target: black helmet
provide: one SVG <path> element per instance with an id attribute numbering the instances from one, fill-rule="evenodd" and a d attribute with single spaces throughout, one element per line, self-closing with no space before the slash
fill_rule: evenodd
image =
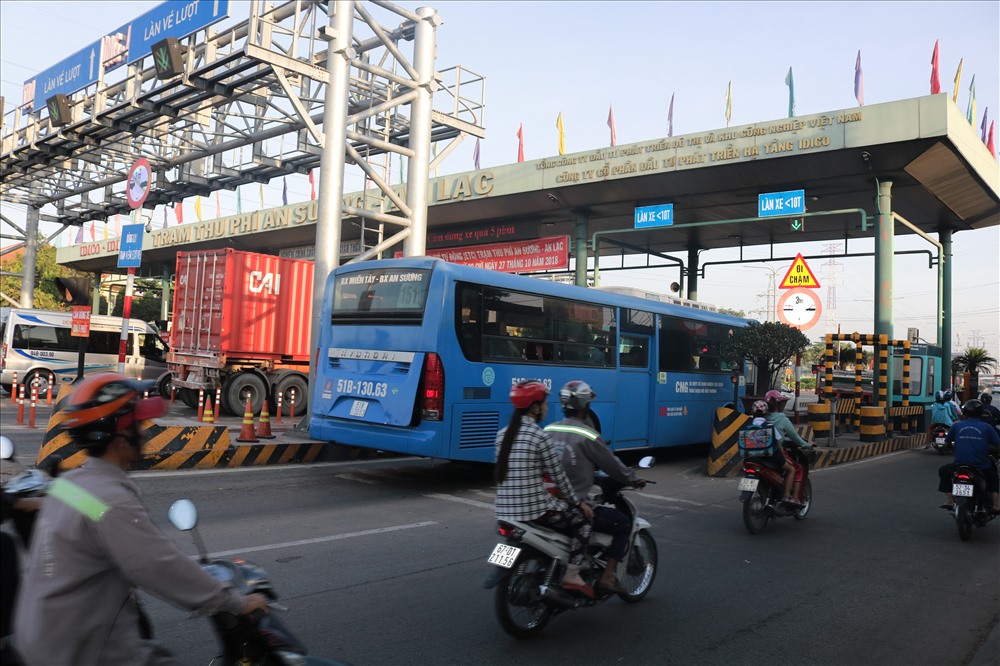
<path id="1" fill-rule="evenodd" d="M 978 418 L 981 417 L 984 411 L 984 405 L 979 399 L 971 399 L 963 404 L 962 409 L 963 414 L 968 417 Z"/>
<path id="2" fill-rule="evenodd" d="M 574 380 L 566 383 L 561 389 L 559 395 L 561 404 L 564 410 L 567 409 L 579 411 L 586 410 L 588 406 L 596 397 L 596 395 L 590 386 L 585 382 L 578 380 Z"/>
<path id="3" fill-rule="evenodd" d="M 983 405 L 990 405 L 992 401 L 992 396 L 990 392 L 983 392 L 980 396 L 979 400 L 985 404 Z"/>

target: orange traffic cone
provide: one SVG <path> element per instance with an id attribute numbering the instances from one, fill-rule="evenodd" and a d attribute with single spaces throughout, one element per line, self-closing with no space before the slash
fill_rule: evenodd
<path id="1" fill-rule="evenodd" d="M 202 422 L 211 423 L 215 422 L 213 411 L 212 401 L 210 396 L 205 396 L 205 401 Z"/>
<path id="2" fill-rule="evenodd" d="M 246 407 L 244 415 L 242 427 L 239 435 L 236 441 L 241 442 L 255 442 L 259 441 L 254 434 L 254 428 L 252 408 L 250 399 L 248 396 L 246 403 Z"/>
<path id="3" fill-rule="evenodd" d="M 275 438 L 271 431 L 268 406 L 268 401 L 265 399 L 261 409 L 256 437 L 260 439 L 268 439 Z"/>

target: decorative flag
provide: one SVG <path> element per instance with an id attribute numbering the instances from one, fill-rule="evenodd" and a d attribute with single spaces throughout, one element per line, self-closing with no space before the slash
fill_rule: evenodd
<path id="1" fill-rule="evenodd" d="M 108 240 L 108 223 L 106 219 L 103 223 L 103 240 Z"/>
<path id="2" fill-rule="evenodd" d="M 936 39 L 931 61 L 932 67 L 930 82 L 930 94 L 939 94 L 941 90 L 939 74 L 939 40 Z"/>
<path id="3" fill-rule="evenodd" d="M 987 148 L 995 160 L 997 157 L 997 153 L 995 148 L 994 137 L 994 121 L 991 121 L 988 133 L 988 137 Z"/>
<path id="4" fill-rule="evenodd" d="M 115 218 L 116 232 L 116 236 L 120 238 L 121 236 L 121 225 L 120 214 L 116 214 Z"/>
<path id="5" fill-rule="evenodd" d="M 790 67 L 785 79 L 785 84 L 788 86 L 789 90 L 788 116 L 794 118 L 795 114 L 794 85 L 792 67 Z"/>
<path id="6" fill-rule="evenodd" d="M 727 122 L 727 126 L 728 128 L 731 118 L 732 103 L 731 80 L 730 80 L 727 87 L 726 100 L 726 109 L 725 114 Z"/>
<path id="7" fill-rule="evenodd" d="M 215 193 L 216 214 L 216 218 L 221 218 L 221 210 L 219 194 L 217 190 Z"/>
<path id="8" fill-rule="evenodd" d="M 90 229 L 90 236 L 92 241 L 96 241 L 95 228 L 96 222 L 91 222 Z"/>
<path id="9" fill-rule="evenodd" d="M 667 133 L 668 137 L 673 137 L 673 122 L 674 100 L 674 92 L 672 94 L 668 110 L 668 128 Z"/>
<path id="10" fill-rule="evenodd" d="M 77 233 L 75 240 L 75 244 L 82 244 L 84 240 L 83 224 L 81 224 Z"/>
<path id="11" fill-rule="evenodd" d="M 558 155 L 565 155 L 565 136 L 563 120 L 562 120 L 561 112 L 558 114 L 556 126 L 559 132 L 558 139 Z"/>
<path id="12" fill-rule="evenodd" d="M 523 132 L 523 123 L 520 123 L 519 129 L 517 133 L 518 140 L 518 151 L 517 162 L 524 162 L 524 155 Z"/>
<path id="13" fill-rule="evenodd" d="M 242 214 L 242 209 L 241 194 L 239 186 L 237 186 L 236 191 L 236 198 L 237 214 Z"/>
<path id="14" fill-rule="evenodd" d="M 615 123 L 613 111 L 613 103 L 609 109 L 608 123 L 610 130 L 610 146 L 614 148 L 617 144 Z"/>
<path id="15" fill-rule="evenodd" d="M 286 206 L 288 205 L 288 199 L 287 178 L 283 176 L 282 204 Z"/>
<path id="16" fill-rule="evenodd" d="M 264 191 L 263 184 L 259 182 L 259 190 L 260 208 L 264 208 Z"/>
<path id="17" fill-rule="evenodd" d="M 477 170 L 480 170 L 480 140 L 477 136 L 476 142 L 473 153 L 474 168 Z"/>
<path id="18" fill-rule="evenodd" d="M 975 73 L 970 81 L 970 96 L 967 108 L 967 120 L 974 128 L 974 120 L 976 113 L 975 86 Z"/>
<path id="19" fill-rule="evenodd" d="M 315 188 L 314 174 L 314 170 L 310 169 L 308 176 L 308 181 L 310 185 L 310 199 L 315 201 L 316 197 Z"/>
<path id="20" fill-rule="evenodd" d="M 983 142 L 986 143 L 988 134 L 987 129 L 988 106 L 984 111 L 983 118 L 981 126 L 981 137 Z"/>
<path id="21" fill-rule="evenodd" d="M 183 224 L 183 200 L 176 202 L 174 207 L 174 211 L 177 222 L 178 225 Z"/>
<path id="22" fill-rule="evenodd" d="M 953 102 L 957 104 L 957 99 L 959 91 L 959 86 L 961 77 L 963 61 L 965 59 L 960 59 L 960 60 L 954 80 Z"/>
<path id="23" fill-rule="evenodd" d="M 201 199 L 200 195 L 196 197 L 194 205 L 194 210 L 197 218 L 200 223 L 202 220 Z"/>
<path id="24" fill-rule="evenodd" d="M 163 207 L 163 219 L 162 228 L 165 229 L 168 227 L 168 222 L 167 207 Z"/>
<path id="25" fill-rule="evenodd" d="M 860 49 L 857 54 L 854 85 L 854 93 L 859 106 L 864 106 L 863 78 Z"/>

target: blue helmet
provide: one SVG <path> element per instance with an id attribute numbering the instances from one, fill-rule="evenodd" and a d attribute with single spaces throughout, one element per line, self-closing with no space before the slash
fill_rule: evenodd
<path id="1" fill-rule="evenodd" d="M 938 390 L 935 394 L 935 398 L 936 402 L 942 403 L 947 401 L 946 392 L 942 390 Z"/>

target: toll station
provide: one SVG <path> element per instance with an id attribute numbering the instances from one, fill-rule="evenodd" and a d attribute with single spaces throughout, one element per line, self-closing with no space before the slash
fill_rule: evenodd
<path id="1" fill-rule="evenodd" d="M 104 53 L 104 74 L 48 100 L 32 99 L 31 112 L 3 130 L 0 190 L 4 198 L 29 205 L 29 230 L 36 229 L 40 207 L 55 204 L 54 221 L 76 226 L 128 210 L 125 186 L 131 162 L 142 154 L 151 162 L 148 208 L 320 168 L 318 199 L 163 228 L 148 222 L 137 275 L 160 278 L 168 288 L 177 251 L 228 247 L 314 258 L 321 274 L 344 262 L 380 256 L 433 254 L 497 269 L 538 274 L 572 271 L 577 284 L 599 283 L 601 271 L 624 267 L 624 255 L 645 255 L 648 266 L 662 266 L 664 286 L 675 281 L 688 299 L 697 300 L 699 280 L 710 279 L 709 267 L 722 263 L 794 260 L 781 245 L 806 241 L 843 241 L 845 256 L 860 256 L 850 241 L 874 237 L 875 303 L 872 332 L 892 338 L 894 236 L 915 233 L 926 240 L 927 268 L 938 274 L 937 341 L 944 341 L 946 367 L 950 362 L 951 246 L 953 233 L 1000 224 L 1000 170 L 965 117 L 945 94 L 759 122 L 677 136 L 652 136 L 641 142 L 435 177 L 430 175 L 463 138 L 485 136 L 482 98 L 468 92 L 484 79 L 459 68 L 435 70 L 436 12 L 414 13 L 380 2 L 403 18 L 400 28 L 387 29 L 358 2 L 351 13 L 311 4 L 306 10 L 320 29 L 307 31 L 297 2 L 266 13 L 252 8 L 250 18 L 225 31 L 203 30 L 219 17 L 206 15 L 161 46 L 161 58 L 152 57 L 157 45 L 136 43 Z M 118 272 L 119 239 L 106 239 L 58 249 L 57 262 L 105 278 Z M 768 258 L 712 261 L 712 249 L 769 246 Z M 344 164 L 360 166 L 374 187 L 362 192 L 343 192 Z M 405 183 L 391 184 L 390 156 L 407 155 L 411 164 Z M 344 34 L 362 46 L 342 59 L 328 57 Z M 129 73 L 117 83 L 110 71 L 124 62 Z M 157 20 L 156 9 L 134 21 L 134 26 Z M 432 160 L 430 145 L 444 146 Z"/>

